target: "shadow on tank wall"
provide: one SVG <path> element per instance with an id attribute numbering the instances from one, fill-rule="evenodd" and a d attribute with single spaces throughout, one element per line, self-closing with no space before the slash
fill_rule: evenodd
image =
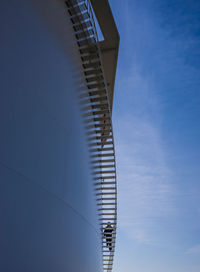
<path id="1" fill-rule="evenodd" d="M 55 7 L 54 20 L 50 22 L 27 1 L 12 1 L 2 3 L 0 17 L 2 29 L 1 56 L 1 76 L 0 123 L 1 138 L 0 143 L 0 218 L 0 271 L 101 271 L 101 243 L 92 182 L 83 122 L 77 100 L 78 90 L 84 85 L 79 57 L 69 19 L 64 12 L 64 1 L 47 1 L 40 2 L 39 10 L 46 5 L 46 14 L 51 14 Z"/>

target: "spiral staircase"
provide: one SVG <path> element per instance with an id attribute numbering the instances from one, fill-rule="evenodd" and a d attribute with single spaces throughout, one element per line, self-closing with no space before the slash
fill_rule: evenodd
<path id="1" fill-rule="evenodd" d="M 85 87 L 80 91 L 79 96 L 86 132 L 92 167 L 92 174 L 95 188 L 100 224 L 100 228 L 102 236 L 102 245 L 103 271 L 110 271 L 112 270 L 115 247 L 116 234 L 117 216 L 117 195 L 116 172 L 115 152 L 111 113 L 111 105 L 110 96 L 108 92 L 108 84 L 106 80 L 99 41 L 95 24 L 94 13 L 90 0 L 67 0 L 65 3 L 69 14 L 77 43 L 77 50 L 79 50 L 85 82 Z M 105 230 L 110 228 L 112 232 L 111 246 L 107 244 Z M 111 222 L 111 227 L 107 227 L 108 222 Z"/>

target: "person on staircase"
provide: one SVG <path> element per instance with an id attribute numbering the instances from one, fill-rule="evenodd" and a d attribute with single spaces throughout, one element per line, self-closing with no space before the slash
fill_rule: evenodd
<path id="1" fill-rule="evenodd" d="M 112 236 L 113 228 L 110 222 L 108 222 L 106 227 L 104 231 L 104 237 L 106 238 L 106 242 L 108 248 L 109 246 L 109 250 L 112 251 Z"/>

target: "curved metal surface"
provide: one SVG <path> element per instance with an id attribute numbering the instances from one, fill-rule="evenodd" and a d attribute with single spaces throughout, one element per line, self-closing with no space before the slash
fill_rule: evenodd
<path id="1" fill-rule="evenodd" d="M 76 37 L 82 63 L 85 80 L 85 85 L 80 90 L 79 97 L 84 120 L 91 160 L 92 168 L 92 172 L 95 188 L 95 192 L 97 201 L 101 233 L 102 233 L 103 271 L 110 271 L 112 270 L 115 247 L 117 216 L 117 196 L 116 173 L 115 150 L 111 114 L 111 110 L 106 80 L 104 72 L 104 68 L 102 64 L 101 53 L 92 7 L 89 0 L 68 0 L 66 3 Z"/>
<path id="2" fill-rule="evenodd" d="M 0 129 L 1 133 L 0 148 L 0 271 L 15 272 L 34 272 L 38 271 L 59 272 L 98 272 L 102 271 L 101 239 L 94 195 L 94 188 L 90 171 L 89 157 L 83 122 L 77 101 L 76 92 L 80 85 L 85 83 L 81 70 L 82 64 L 64 0 L 18 0 L 2 1 L 0 13 L 2 42 L 0 46 L 1 65 L 0 116 Z"/>

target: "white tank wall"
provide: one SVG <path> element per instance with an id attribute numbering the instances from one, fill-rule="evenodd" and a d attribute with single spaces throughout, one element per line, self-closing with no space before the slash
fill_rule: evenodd
<path id="1" fill-rule="evenodd" d="M 1 3 L 0 16 L 0 21 L 2 29 L 0 49 L 1 59 L 0 71 L 1 75 L 0 124 L 0 265 L 0 271 L 49 271 L 82 271 L 101 271 L 101 245 L 96 210 L 96 205 L 89 168 L 87 148 L 84 136 L 84 131 L 78 103 L 76 97 L 79 84 L 82 80 L 81 65 L 70 21 L 67 14 L 64 10 L 64 1 L 49 0 L 35 1 L 12 0 Z"/>

